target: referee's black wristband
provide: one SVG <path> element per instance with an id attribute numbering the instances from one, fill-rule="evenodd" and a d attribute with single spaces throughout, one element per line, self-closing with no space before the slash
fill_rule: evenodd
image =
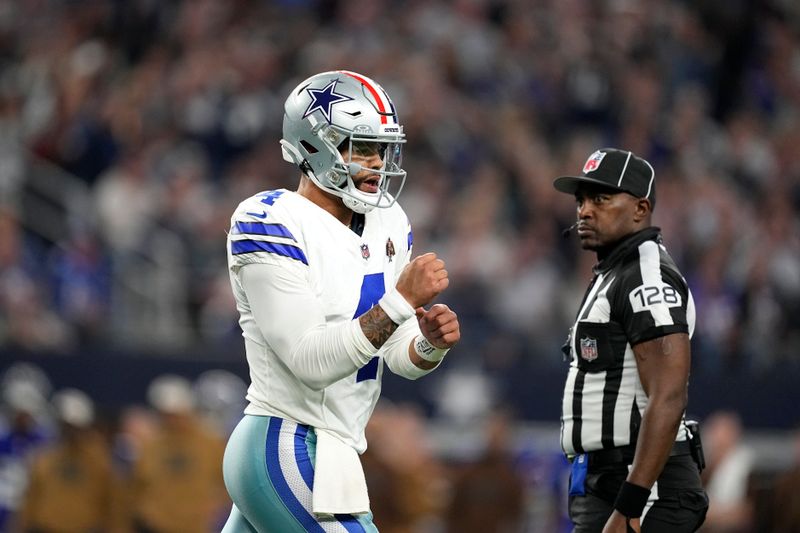
<path id="1" fill-rule="evenodd" d="M 640 518 L 646 505 L 651 491 L 643 487 L 624 481 L 617 496 L 614 507 L 618 511 L 623 515 L 630 518 Z"/>

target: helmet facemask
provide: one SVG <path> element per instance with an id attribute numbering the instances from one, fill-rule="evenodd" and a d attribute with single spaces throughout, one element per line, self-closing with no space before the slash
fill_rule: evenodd
<path id="1" fill-rule="evenodd" d="M 375 136 L 358 135 L 354 133 L 349 135 L 337 148 L 341 158 L 341 164 L 334 164 L 332 171 L 336 177 L 330 180 L 332 185 L 340 188 L 344 204 L 353 211 L 364 213 L 375 207 L 382 208 L 391 207 L 402 190 L 405 181 L 406 173 L 401 167 L 403 140 L 376 140 Z M 367 172 L 378 179 L 376 192 L 370 192 L 359 189 L 358 185 L 364 178 L 358 176 Z M 368 164 L 379 162 L 380 168 L 370 168 Z M 396 185 L 392 188 L 393 178 L 399 178 L 393 181 Z"/>

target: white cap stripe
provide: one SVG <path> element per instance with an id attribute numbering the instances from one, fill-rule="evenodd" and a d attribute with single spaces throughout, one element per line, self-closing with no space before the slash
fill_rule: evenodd
<path id="1" fill-rule="evenodd" d="M 621 187 L 622 181 L 629 162 L 632 154 L 633 153 L 629 151 L 626 160 L 625 165 L 624 165 L 619 178 L 618 182 L 617 187 Z"/>
<path id="2" fill-rule="evenodd" d="M 651 171 L 651 177 L 648 186 L 647 192 L 645 196 L 645 198 L 649 198 L 652 186 L 654 179 L 654 170 L 650 163 L 645 160 L 644 161 L 650 169 Z"/>

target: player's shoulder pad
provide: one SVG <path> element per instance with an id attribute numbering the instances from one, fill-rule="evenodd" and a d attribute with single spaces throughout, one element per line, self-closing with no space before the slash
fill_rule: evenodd
<path id="1" fill-rule="evenodd" d="M 229 237 L 231 243 L 230 250 L 235 262 L 272 262 L 276 258 L 283 257 L 308 264 L 303 244 L 298 237 L 300 233 L 292 215 L 293 195 L 284 189 L 266 191 L 255 195 L 241 202 L 232 216 Z"/>
<path id="2" fill-rule="evenodd" d="M 276 189 L 278 190 L 262 191 L 242 201 L 235 210 L 232 217 L 232 221 L 260 221 L 264 222 L 268 218 L 285 218 L 285 213 L 290 212 L 287 208 L 287 202 L 292 204 L 291 199 L 292 195 L 286 189 Z"/>

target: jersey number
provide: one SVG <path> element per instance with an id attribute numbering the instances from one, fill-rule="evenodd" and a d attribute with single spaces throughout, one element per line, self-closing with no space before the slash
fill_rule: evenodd
<path id="1" fill-rule="evenodd" d="M 640 286 L 630 293 L 630 299 L 634 312 L 640 312 L 664 303 L 667 307 L 675 307 L 681 305 L 681 296 L 674 287 L 665 284 L 661 286 Z"/>
<path id="2" fill-rule="evenodd" d="M 267 205 L 272 206 L 277 199 L 285 192 L 281 190 L 274 190 L 268 192 L 263 195 L 260 201 Z"/>

